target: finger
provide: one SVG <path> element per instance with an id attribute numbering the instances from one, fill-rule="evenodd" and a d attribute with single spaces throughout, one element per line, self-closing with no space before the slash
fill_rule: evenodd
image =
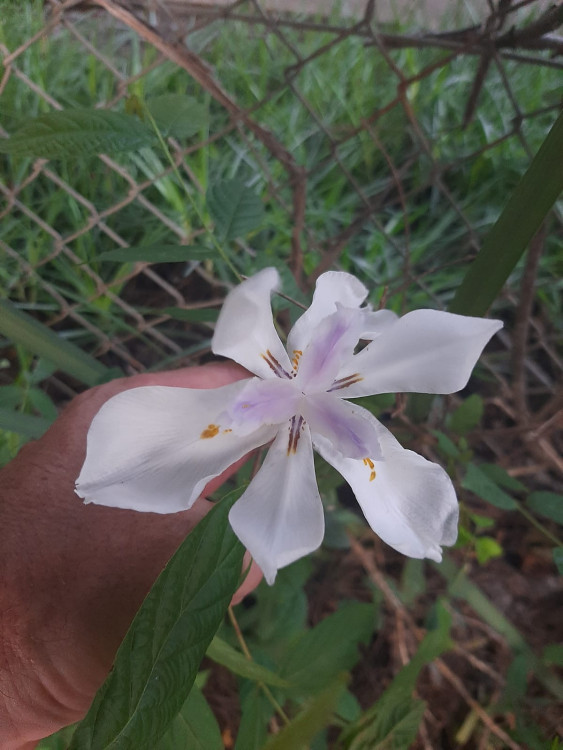
<path id="1" fill-rule="evenodd" d="M 241 602 L 245 596 L 246 596 L 254 590 L 262 580 L 263 575 L 261 570 L 251 557 L 247 551 L 244 556 L 243 567 L 243 571 L 249 570 L 243 582 L 231 600 L 231 605 L 235 605 Z"/>

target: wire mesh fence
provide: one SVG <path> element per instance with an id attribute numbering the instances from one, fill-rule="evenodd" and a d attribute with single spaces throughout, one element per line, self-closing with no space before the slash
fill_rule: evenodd
<path id="1" fill-rule="evenodd" d="M 2 158 L 0 228 L 2 294 L 108 365 L 129 373 L 206 361 L 213 319 L 231 281 L 223 265 L 206 261 L 169 264 L 103 261 L 102 253 L 135 245 L 193 245 L 206 240 L 206 193 L 211 183 L 238 175 L 262 197 L 267 212 L 264 227 L 231 248 L 242 269 L 278 264 L 290 296 L 302 301 L 320 273 L 336 266 L 360 275 L 399 311 L 422 306 L 445 308 L 480 243 L 559 112 L 563 41 L 557 32 L 562 20 L 561 7 L 535 0 L 486 3 L 472 19 L 452 16 L 450 29 L 406 28 L 405 22 L 379 23 L 377 3 L 370 0 L 346 15 L 322 5 L 306 12 L 288 13 L 256 0 L 206 5 L 175 0 L 65 0 L 49 0 L 44 4 L 7 4 L 0 46 L 0 136 L 9 137 L 28 118 L 54 110 L 89 107 L 135 112 L 136 102 L 171 93 L 186 93 L 205 116 L 188 136 L 167 138 L 173 164 L 154 148 L 92 161 Z M 496 305 L 509 324 L 483 366 L 483 377 L 493 382 L 487 402 L 488 424 L 478 432 L 485 453 L 517 477 L 541 478 L 550 484 L 562 466 L 557 434 L 562 362 L 554 319 L 559 314 L 561 214 L 556 208 Z M 509 747 L 518 747 L 490 717 L 442 662 L 440 669 L 487 728 Z M 47 392 L 57 404 L 75 392 L 78 383 L 56 371 L 45 380 Z M 6 346 L 2 379 L 7 382 L 18 368 L 16 354 Z M 472 654 L 475 670 L 492 669 Z M 433 449 L 419 433 L 419 443 L 430 456 Z"/>

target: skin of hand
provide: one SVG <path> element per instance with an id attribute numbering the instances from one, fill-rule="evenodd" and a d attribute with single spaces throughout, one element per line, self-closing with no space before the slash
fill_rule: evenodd
<path id="1" fill-rule="evenodd" d="M 74 492 L 74 483 L 85 457 L 87 432 L 91 421 L 104 402 L 125 389 L 149 385 L 162 385 L 205 389 L 222 386 L 249 375 L 234 364 L 213 364 L 165 373 L 139 375 L 113 381 L 91 389 L 75 398 L 41 439 L 26 445 L 14 460 L 0 471 L 0 749 L 5 750 L 31 750 L 38 740 L 83 717 L 110 668 L 116 652 L 136 612 L 161 570 L 183 539 L 212 506 L 201 497 L 189 511 L 167 515 L 131 511 L 83 504 Z M 254 563 L 232 602 L 236 603 L 259 583 L 262 574 Z M 244 460 L 207 485 L 204 495 L 214 491 Z"/>

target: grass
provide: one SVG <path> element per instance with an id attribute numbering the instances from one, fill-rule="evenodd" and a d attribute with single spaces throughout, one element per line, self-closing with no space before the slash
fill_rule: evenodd
<path id="1" fill-rule="evenodd" d="M 329 32 L 283 29 L 288 45 L 273 33 L 265 35 L 240 22 L 204 28 L 188 36 L 188 45 L 204 57 L 227 92 L 277 138 L 307 172 L 306 220 L 303 234 L 303 271 L 312 273 L 328 247 L 372 202 L 376 208 L 344 242 L 337 264 L 369 283 L 374 304 L 386 293 L 386 305 L 400 313 L 416 307 L 444 307 L 451 301 L 482 238 L 493 224 L 552 123 L 560 91 L 560 70 L 508 61 L 489 70 L 472 119 L 464 129 L 460 125 L 476 73 L 477 59 L 460 56 L 424 75 L 424 70 L 446 57 L 444 50 L 393 50 L 393 62 L 411 82 L 405 91 L 414 122 L 398 104 L 383 112 L 397 97 L 398 80 L 382 57 L 361 38 L 349 35 L 297 69 L 296 48 L 304 61 L 335 39 Z M 101 54 L 98 58 L 62 27 L 29 47 L 14 63 L 25 78 L 11 74 L 0 98 L 0 126 L 8 134 L 52 107 L 30 87 L 29 81 L 66 108 L 110 106 L 118 111 L 166 93 L 189 94 L 209 112 L 199 131 L 182 144 L 193 148 L 180 167 L 182 186 L 158 146 L 112 157 L 132 181 L 95 157 L 52 162 L 32 180 L 34 160 L 0 155 L 0 183 L 16 197 L 0 222 L 0 290 L 23 311 L 50 325 L 65 339 L 117 370 L 156 369 L 200 361 L 208 346 L 215 304 L 233 275 L 221 261 L 203 263 L 200 276 L 191 264 L 154 265 L 144 274 L 134 264 L 99 260 L 102 253 L 125 245 L 177 244 L 180 237 L 208 241 L 209 213 L 204 193 L 221 179 L 240 177 L 264 199 L 267 219 L 258 231 L 229 246 L 230 257 L 244 275 L 271 263 L 281 268 L 289 295 L 305 301 L 287 269 L 294 227 L 288 173 L 250 132 L 233 126 L 223 109 L 170 62 L 158 64 L 156 52 L 103 17 L 74 13 L 70 20 Z M 327 579 L 341 586 L 340 599 L 353 598 L 354 586 L 331 547 L 347 546 L 346 530 L 356 525 L 331 472 L 320 479 L 330 521 L 330 543 L 314 564 L 307 560 L 281 576 L 277 590 L 259 590 L 255 605 L 241 616 L 241 625 L 268 666 L 289 648 L 279 633 L 279 623 L 295 638 L 307 627 L 307 605 L 312 619 L 327 610 Z M 511 411 L 509 354 L 499 344 L 471 386 L 486 406 L 484 421 L 471 425 L 474 432 L 457 434 L 448 427 L 456 400 L 439 403 L 442 414 L 432 415 L 439 434 L 396 421 L 400 437 L 437 453 L 460 484 L 471 461 L 506 462 L 505 468 L 520 470 L 531 462 L 517 435 L 499 449 L 495 429 L 508 431 L 518 419 Z M 0 465 L 14 456 L 24 439 L 56 416 L 57 408 L 79 384 L 20 346 L 0 341 L 0 407 L 44 422 L 21 422 L 22 434 L 0 430 Z M 531 387 L 537 411 L 550 405 L 550 379 L 555 379 L 555 331 L 561 327 L 561 238 L 553 218 L 539 265 L 532 313 L 535 329 L 529 361 L 541 371 Z M 511 516 L 465 493 L 462 561 L 474 564 L 479 537 L 509 537 Z M 398 582 L 399 559 L 392 556 L 385 573 L 419 619 L 430 618 L 434 579 L 417 562 L 407 563 Z M 43 26 L 42 3 L 16 4 L 0 0 L 0 42 L 13 50 Z M 503 693 L 504 711 L 526 710 L 513 734 L 519 742 L 540 748 L 549 723 L 538 717 L 538 701 L 524 689 L 518 694 Z M 493 310 L 510 324 L 516 314 L 523 269 L 519 264 Z M 388 648 L 394 647 L 379 589 L 364 582 L 365 570 L 356 567 L 361 598 L 373 601 Z M 524 508 L 530 489 L 561 489 L 547 469 L 515 491 Z M 195 303 L 208 308 L 201 320 L 186 323 L 177 307 Z M 493 554 L 475 574 L 489 592 L 495 590 L 482 571 L 497 571 Z M 366 685 L 354 691 L 366 704 L 376 699 L 378 690 Z M 150 207 L 131 194 L 132 183 L 151 183 L 141 192 Z M 482 606 L 493 628 L 500 629 L 498 612 Z M 391 402 L 374 400 L 374 412 L 389 414 Z M 275 619 L 281 598 L 291 604 L 283 619 Z M 461 600 L 483 603 L 466 585 Z M 422 149 L 416 126 L 424 132 L 428 150 Z M 390 670 L 378 663 L 381 674 L 391 679 Z M 121 91 L 116 73 L 129 83 Z M 185 188 L 199 211 L 192 210 Z"/>

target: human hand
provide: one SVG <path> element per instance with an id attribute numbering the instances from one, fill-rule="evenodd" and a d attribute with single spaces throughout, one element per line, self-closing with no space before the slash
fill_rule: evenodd
<path id="1" fill-rule="evenodd" d="M 0 747 L 4 750 L 31 750 L 38 740 L 83 717 L 109 670 L 118 647 L 142 601 L 169 558 L 188 533 L 207 512 L 211 504 L 200 498 L 189 511 L 168 515 L 146 513 L 82 504 L 74 492 L 74 483 L 84 461 L 87 432 L 92 419 L 105 401 L 127 388 L 152 385 L 200 388 L 218 387 L 245 377 L 245 371 L 233 364 L 216 364 L 158 374 L 147 374 L 116 380 L 92 389 L 75 398 L 41 439 L 26 446 L 0 473 Z M 239 602 L 260 580 L 261 572 L 254 564 L 232 602 Z M 216 490 L 236 468 L 237 464 L 207 486 L 204 495 Z"/>

